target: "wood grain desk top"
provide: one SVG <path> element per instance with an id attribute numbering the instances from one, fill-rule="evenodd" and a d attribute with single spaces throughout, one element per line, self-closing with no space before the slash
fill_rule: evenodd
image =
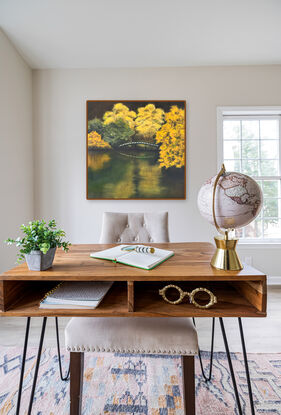
<path id="1" fill-rule="evenodd" d="M 240 271 L 227 271 L 217 270 L 211 267 L 210 262 L 215 247 L 209 243 L 167 243 L 154 245 L 161 248 L 173 250 L 175 255 L 154 269 L 149 271 L 114 263 L 110 261 L 94 259 L 89 256 L 91 252 L 98 251 L 109 248 L 115 245 L 73 245 L 68 253 L 58 250 L 55 257 L 53 267 L 48 270 L 40 272 L 28 270 L 26 264 L 20 265 L 0 275 L 0 316 L 102 316 L 107 317 L 120 316 L 160 317 L 170 316 L 178 317 L 266 317 L 266 276 L 262 273 L 247 265 Z M 86 281 L 105 280 L 116 281 L 97 309 L 45 309 L 39 308 L 40 301 L 45 294 L 59 282 L 68 280 L 73 281 Z M 218 297 L 218 303 L 207 310 L 196 308 L 186 300 L 177 305 L 172 305 L 164 301 L 158 290 L 171 281 L 175 281 L 185 292 L 200 287 L 207 287 Z"/>
<path id="2" fill-rule="evenodd" d="M 164 249 L 173 250 L 175 255 L 154 269 L 149 271 L 114 263 L 106 260 L 94 259 L 89 256 L 91 252 L 98 251 L 112 247 L 113 243 L 109 245 L 95 244 L 72 245 L 68 253 L 58 250 L 55 257 L 53 267 L 48 270 L 39 272 L 35 271 L 29 271 L 26 264 L 20 265 L 4 273 L 0 276 L 0 280 L 32 280 L 51 281 L 76 280 L 83 281 L 103 280 L 126 281 L 163 281 L 168 280 L 183 281 L 211 281 L 243 281 L 250 280 L 265 281 L 266 277 L 263 273 L 245 264 L 244 269 L 240 271 L 226 271 L 213 269 L 210 264 L 211 258 L 214 252 L 214 246 L 209 243 L 190 242 L 188 243 L 176 243 L 150 244 Z"/>

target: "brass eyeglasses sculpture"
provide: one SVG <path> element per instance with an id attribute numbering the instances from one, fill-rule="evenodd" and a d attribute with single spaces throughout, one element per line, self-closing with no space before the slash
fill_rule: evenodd
<path id="1" fill-rule="evenodd" d="M 205 288 L 197 288 L 190 292 L 185 292 L 179 287 L 175 285 L 171 284 L 170 284 L 159 290 L 159 294 L 162 296 L 165 301 L 171 304 L 175 305 L 181 303 L 186 296 L 190 297 L 189 298 L 190 303 L 191 303 L 196 307 L 201 309 L 205 309 L 209 308 L 215 304 L 217 303 L 217 297 L 209 290 Z M 206 292 L 209 296 L 209 301 L 208 303 L 204 305 L 200 305 L 195 299 L 196 294 L 200 292 Z M 173 288 L 177 290 L 179 294 L 179 298 L 175 300 L 170 300 L 167 296 L 167 290 L 171 289 L 172 288 Z"/>

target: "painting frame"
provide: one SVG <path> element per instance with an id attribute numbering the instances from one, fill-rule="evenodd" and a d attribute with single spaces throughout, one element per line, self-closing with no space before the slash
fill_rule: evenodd
<path id="1" fill-rule="evenodd" d="M 147 100 L 130 100 L 126 99 L 114 100 L 98 100 L 86 100 L 86 200 L 151 200 L 186 200 L 186 186 L 187 182 L 186 173 L 187 170 L 186 165 L 187 159 L 186 152 L 187 154 L 186 144 L 187 126 L 186 121 L 187 117 L 186 112 L 186 100 L 177 99 L 169 100 L 161 100 L 155 99 Z M 161 103 L 165 104 L 172 103 L 179 103 L 183 106 L 184 116 L 184 155 L 183 178 L 183 192 L 182 196 L 172 197 L 111 197 L 89 197 L 89 157 L 88 134 L 89 110 L 89 106 L 93 104 L 93 103 L 97 104 L 104 103 L 112 103 L 116 104 L 120 103 L 124 104 L 129 103 L 137 103 L 141 104 L 158 103 L 161 105 Z"/>

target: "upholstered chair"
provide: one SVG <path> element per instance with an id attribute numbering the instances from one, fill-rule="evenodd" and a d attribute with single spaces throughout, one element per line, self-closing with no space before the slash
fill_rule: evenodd
<path id="1" fill-rule="evenodd" d="M 103 244 L 112 243 L 162 243 L 169 242 L 168 221 L 168 212 L 129 213 L 105 212 L 103 215 L 102 230 L 99 242 Z"/>
<path id="2" fill-rule="evenodd" d="M 195 395 L 194 356 L 198 351 L 197 333 L 190 318 L 145 317 L 143 318 L 125 317 L 121 318 L 117 317 L 76 317 L 71 319 L 65 330 L 65 341 L 67 349 L 70 353 L 70 415 L 80 415 L 82 403 L 84 352 L 99 352 L 141 354 L 176 355 L 181 356 L 182 362 L 183 384 L 183 408 L 186 415 L 195 415 Z M 103 218 L 102 231 L 99 243 L 139 243 L 168 242 L 168 212 L 146 213 L 119 213 L 105 212 Z"/>

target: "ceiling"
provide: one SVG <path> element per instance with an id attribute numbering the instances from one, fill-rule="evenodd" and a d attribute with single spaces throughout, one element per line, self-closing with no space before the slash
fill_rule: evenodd
<path id="1" fill-rule="evenodd" d="M 84 68 L 107 67 L 148 67 L 171 66 L 265 64 L 281 64 L 281 0 L 275 0 L 0 0 L 0 26 L 32 68 Z"/>

